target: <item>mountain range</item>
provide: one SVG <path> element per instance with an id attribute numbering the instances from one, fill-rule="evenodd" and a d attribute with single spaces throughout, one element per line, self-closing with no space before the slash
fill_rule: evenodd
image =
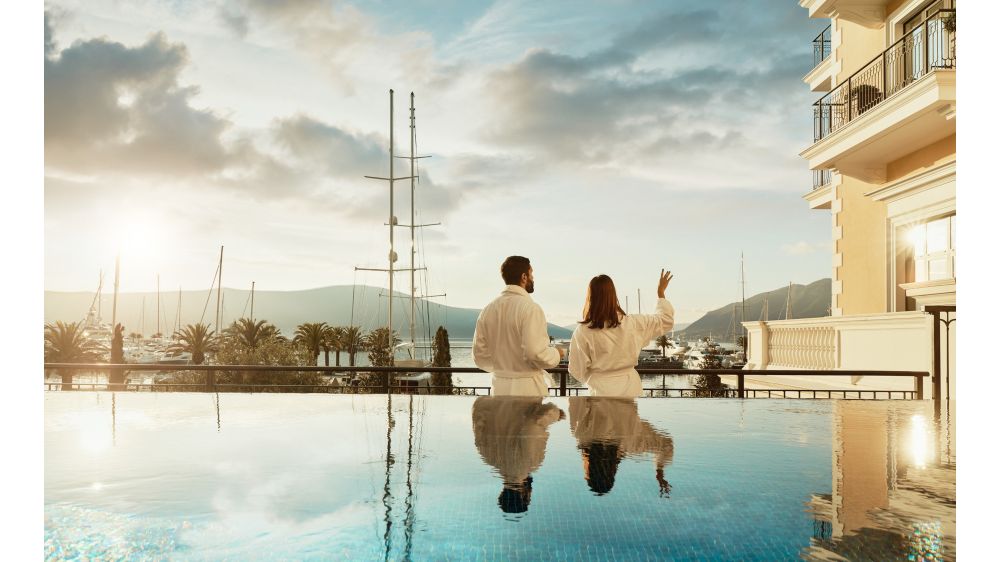
<path id="1" fill-rule="evenodd" d="M 296 291 L 255 291 L 253 317 L 274 323 L 286 336 L 292 334 L 298 325 L 305 322 L 326 322 L 333 326 L 358 325 L 366 331 L 386 324 L 388 300 L 383 294 L 386 290 L 378 287 L 344 285 Z M 768 301 L 768 320 L 784 319 L 789 286 L 785 286 L 746 298 L 745 309 L 737 302 L 727 304 L 706 314 L 695 322 L 675 326 L 674 332 L 686 340 L 711 335 L 722 342 L 732 340 L 733 321 L 762 319 L 763 302 Z M 184 325 L 201 321 L 214 325 L 216 309 L 215 293 L 202 290 L 182 293 L 162 293 L 159 305 L 159 331 L 170 334 L 177 324 Z M 447 306 L 433 302 L 417 301 L 417 339 L 429 338 L 440 324 L 447 328 L 452 339 L 472 339 L 479 310 Z M 103 320 L 110 322 L 112 314 L 112 295 L 103 293 L 99 304 L 94 298 L 94 293 L 45 291 L 45 322 L 84 320 L 91 305 L 99 306 Z M 149 336 L 158 330 L 156 292 L 119 294 L 118 319 L 126 328 L 126 334 L 137 330 Z M 805 285 L 792 285 L 791 318 L 828 317 L 831 300 L 831 280 L 827 278 Z M 237 318 L 250 315 L 250 290 L 223 288 L 222 324 L 227 325 Z M 394 326 L 401 335 L 407 336 L 410 314 L 408 296 L 397 292 L 394 302 Z M 568 339 L 576 325 L 560 326 L 549 323 L 549 335 L 558 339 Z"/>
<path id="2" fill-rule="evenodd" d="M 305 322 L 323 322 L 335 326 L 356 325 L 367 331 L 386 324 L 388 300 L 383 294 L 386 290 L 378 287 L 345 285 L 295 291 L 254 291 L 253 317 L 258 320 L 264 319 L 274 324 L 286 335 L 292 334 L 298 325 Z M 166 334 L 172 333 L 176 325 L 203 322 L 215 324 L 216 291 L 197 290 L 178 293 L 161 293 L 159 308 L 159 330 Z M 439 325 L 445 326 L 451 339 L 472 339 L 479 310 L 454 307 L 426 301 L 417 301 L 417 339 L 428 338 L 427 326 L 430 326 L 430 338 Z M 157 331 L 157 296 L 155 292 L 120 293 L 118 301 L 118 321 L 125 326 L 127 334 L 137 331 L 149 336 Z M 44 322 L 84 320 L 91 305 L 97 306 L 94 293 L 44 291 Z M 250 290 L 222 288 L 222 323 L 224 327 L 237 318 L 250 315 Z M 408 335 L 410 310 L 408 295 L 397 292 L 393 305 L 393 325 L 404 338 Z M 100 314 L 104 322 L 111 322 L 113 296 L 104 292 L 100 302 Z M 549 323 L 549 335 L 558 339 L 570 338 L 571 331 Z"/>
<path id="3" fill-rule="evenodd" d="M 686 327 L 678 337 L 691 340 L 711 335 L 717 341 L 734 341 L 732 334 L 734 318 L 737 328 L 742 317 L 747 321 L 764 320 L 763 310 L 766 300 L 767 304 L 767 320 L 786 320 L 786 301 L 790 286 L 784 286 L 748 297 L 745 302 L 745 309 L 739 301 L 730 303 L 707 313 L 700 319 Z M 791 319 L 829 316 L 831 303 L 831 278 L 825 278 L 806 285 L 791 284 Z M 675 333 L 681 331 L 675 328 Z"/>

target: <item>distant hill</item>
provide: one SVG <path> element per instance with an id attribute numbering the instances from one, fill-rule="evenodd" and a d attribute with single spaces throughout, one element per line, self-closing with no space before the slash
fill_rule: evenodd
<path id="1" fill-rule="evenodd" d="M 286 335 L 292 335 L 297 325 L 306 322 L 326 322 L 331 325 L 350 325 L 353 301 L 354 323 L 367 331 L 386 323 L 388 299 L 380 295 L 385 289 L 367 286 L 330 286 L 315 289 L 296 291 L 254 291 L 254 317 L 272 322 Z M 446 306 L 418 301 L 417 333 L 426 338 L 426 326 L 430 326 L 431 337 L 439 324 L 448 328 L 450 339 L 472 339 L 479 310 Z M 139 331 L 142 325 L 147 336 L 154 333 L 157 327 L 156 292 L 119 294 L 118 319 L 126 328 L 126 332 Z M 44 291 L 44 322 L 65 321 L 84 320 L 94 298 L 93 292 L 66 292 Z M 209 302 L 207 290 L 183 292 L 181 296 L 180 324 L 184 325 L 201 321 L 214 324 L 216 304 L 214 291 Z M 223 325 L 227 325 L 237 318 L 249 315 L 249 290 L 223 288 Z M 178 293 L 163 292 L 160 303 L 160 330 L 165 333 L 171 333 L 178 314 Z M 409 296 L 397 292 L 394 304 L 394 326 L 401 335 L 409 334 Z M 112 295 L 105 293 L 101 299 L 101 317 L 109 323 L 112 315 Z M 549 323 L 549 335 L 556 338 L 569 338 L 571 331 Z"/>
<path id="2" fill-rule="evenodd" d="M 809 318 L 829 316 L 831 303 L 831 278 L 825 278 L 806 285 L 792 285 L 792 318 Z M 710 312 L 684 329 L 683 337 L 689 340 L 711 335 L 718 341 L 731 341 L 732 324 L 735 304 L 736 308 L 735 317 L 738 324 L 740 320 L 741 312 L 740 302 L 728 304 Z M 746 298 L 745 319 L 751 321 L 762 319 L 762 311 L 766 297 L 768 304 L 768 320 L 785 320 L 788 285 Z"/>
<path id="3" fill-rule="evenodd" d="M 674 327 L 673 331 L 677 332 L 685 330 L 691 323 L 677 323 Z M 562 327 L 572 332 L 576 328 L 578 324 L 574 323 Z"/>

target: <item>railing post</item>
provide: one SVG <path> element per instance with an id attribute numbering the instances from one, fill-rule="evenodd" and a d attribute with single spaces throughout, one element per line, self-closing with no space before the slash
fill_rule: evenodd
<path id="1" fill-rule="evenodd" d="M 559 396 L 567 396 L 567 372 L 560 372 L 560 377 Z"/>
<path id="2" fill-rule="evenodd" d="M 737 375 L 738 383 L 738 394 L 739 398 L 745 398 L 745 375 L 741 373 Z"/>
<path id="3" fill-rule="evenodd" d="M 923 24 L 924 46 L 924 51 L 923 64 L 924 70 L 921 76 L 926 75 L 929 71 L 929 35 L 928 31 L 929 25 L 926 19 Z"/>
<path id="4" fill-rule="evenodd" d="M 942 391 L 941 368 L 941 353 L 940 346 L 941 342 L 940 325 L 940 312 L 935 310 L 931 313 L 933 323 L 932 334 L 933 340 L 932 347 L 933 351 L 932 380 L 933 399 L 936 413 L 940 411 L 941 395 Z"/>
<path id="5" fill-rule="evenodd" d="M 889 95 L 887 90 L 888 78 L 887 79 L 888 71 L 887 63 L 886 59 L 887 51 L 883 51 L 882 56 L 882 90 L 881 94 L 882 96 L 882 100 L 885 100 Z"/>
<path id="6" fill-rule="evenodd" d="M 914 379 L 917 397 L 918 400 L 923 400 L 924 394 L 923 376 L 915 376 Z"/>
<path id="7" fill-rule="evenodd" d="M 853 77 L 849 77 L 847 84 L 847 93 L 848 117 L 847 122 L 853 121 L 853 108 L 854 92 L 852 91 L 851 82 Z"/>

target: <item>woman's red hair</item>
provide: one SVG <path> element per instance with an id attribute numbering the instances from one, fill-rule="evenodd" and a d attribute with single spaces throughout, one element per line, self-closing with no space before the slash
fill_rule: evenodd
<path id="1" fill-rule="evenodd" d="M 591 279 L 583 312 L 583 320 L 579 324 L 587 324 L 589 328 L 596 329 L 617 327 L 621 322 L 621 316 L 625 315 L 618 301 L 614 284 L 609 276 L 602 274 Z"/>

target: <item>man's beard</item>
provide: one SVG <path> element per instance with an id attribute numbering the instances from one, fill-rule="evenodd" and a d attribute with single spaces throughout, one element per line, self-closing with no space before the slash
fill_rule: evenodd
<path id="1" fill-rule="evenodd" d="M 530 294 L 534 292 L 534 285 L 533 281 L 528 281 L 525 287 L 525 291 Z"/>

